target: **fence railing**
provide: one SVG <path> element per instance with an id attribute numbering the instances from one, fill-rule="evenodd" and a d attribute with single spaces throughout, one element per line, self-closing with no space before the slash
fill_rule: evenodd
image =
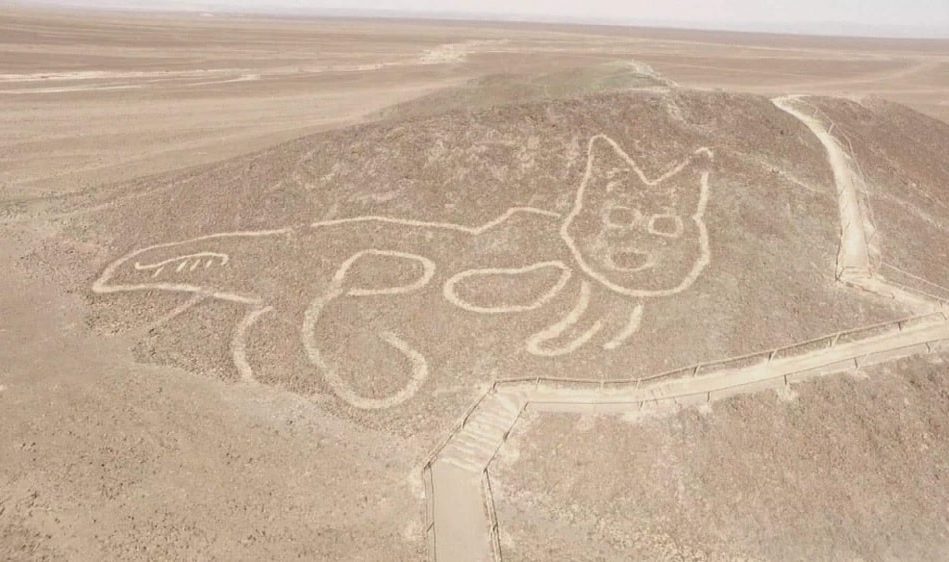
<path id="1" fill-rule="evenodd" d="M 851 329 L 843 330 L 801 342 L 709 362 L 702 362 L 651 375 L 633 378 L 596 380 L 586 379 L 538 376 L 530 377 L 497 379 L 491 389 L 521 384 L 580 384 L 589 388 L 594 386 L 611 387 L 640 384 L 665 379 L 671 379 L 689 376 L 698 376 L 715 372 L 735 370 L 823 349 L 829 349 L 841 344 L 874 337 L 881 337 L 915 328 L 949 322 L 949 312 L 937 311 Z"/>
<path id="2" fill-rule="evenodd" d="M 434 482 L 432 466 L 441 451 L 459 432 L 465 428 L 471 416 L 488 396 L 496 393 L 496 389 L 493 385 L 488 391 L 483 394 L 472 406 L 467 409 L 461 420 L 426 458 L 422 468 L 424 486 L 428 500 L 426 508 L 425 533 L 428 537 L 430 551 L 434 561 L 437 537 L 435 533 L 434 494 Z M 497 444 L 482 471 L 483 502 L 490 519 L 490 535 L 494 556 L 497 561 L 501 561 L 500 539 L 492 489 L 488 472 L 488 467 L 496 457 L 500 449 L 509 437 L 510 431 L 520 418 L 524 405 L 522 404 L 510 427 L 504 433 L 501 440 Z"/>
<path id="3" fill-rule="evenodd" d="M 852 288 L 873 294 L 901 301 L 901 297 L 895 292 L 901 292 L 918 301 L 931 301 L 930 304 L 944 307 L 949 305 L 949 299 L 932 293 L 918 287 L 913 287 L 878 274 L 867 277 L 859 275 L 848 277 L 837 277 L 839 281 Z"/>
<path id="4" fill-rule="evenodd" d="M 528 377 L 499 379 L 468 408 L 455 425 L 426 457 L 422 468 L 428 503 L 426 514 L 426 534 L 430 536 L 429 542 L 433 560 L 436 540 L 433 502 L 434 484 L 431 468 L 443 448 L 463 429 L 486 398 L 504 388 L 527 384 L 554 384 L 583 386 L 584 389 L 600 389 L 653 382 L 663 379 L 673 380 L 682 377 L 692 377 L 768 364 L 774 361 L 823 349 L 830 349 L 841 344 L 890 335 L 917 328 L 933 326 L 949 322 L 949 311 L 938 311 L 841 331 L 802 342 L 710 362 L 703 362 L 639 378 L 600 380 L 548 377 Z M 482 483 L 485 507 L 489 517 L 492 550 L 497 561 L 501 560 L 500 539 L 491 483 L 488 468 L 509 436 L 511 430 L 507 430 L 482 471 Z M 949 339 L 939 339 L 895 348 L 891 351 L 923 345 L 930 352 L 949 347 Z M 692 394 L 711 400 L 713 392 L 701 391 Z M 526 399 L 511 426 L 515 425 L 528 401 Z M 783 374 L 783 379 L 787 383 L 788 377 L 810 369 Z M 753 381 L 735 386 L 760 384 L 764 381 Z M 644 404 L 652 399 L 623 402 Z M 858 358 L 853 358 L 854 366 L 859 367 Z M 678 400 L 688 396 L 669 397 Z"/>
<path id="5" fill-rule="evenodd" d="M 494 493 L 487 465 L 482 472 L 482 492 L 484 504 L 488 517 L 489 523 L 489 535 L 491 543 L 493 556 L 496 562 L 503 562 L 500 541 L 499 523 L 494 500 Z"/>

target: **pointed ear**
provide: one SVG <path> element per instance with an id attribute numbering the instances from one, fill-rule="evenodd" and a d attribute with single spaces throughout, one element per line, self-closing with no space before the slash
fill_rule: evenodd
<path id="1" fill-rule="evenodd" d="M 635 169 L 622 149 L 613 141 L 604 135 L 597 135 L 592 137 L 589 144 L 588 165 L 587 173 L 588 177 L 588 186 L 591 190 L 602 191 L 609 189 L 611 183 L 624 181 L 629 173 Z"/>
<path id="2" fill-rule="evenodd" d="M 655 186 L 684 172 L 701 172 L 710 169 L 713 158 L 713 153 L 708 147 L 700 147 L 680 160 L 673 162 L 658 175 L 648 175 L 626 153 L 617 143 L 605 135 L 601 134 L 591 138 L 589 148 L 588 171 L 589 178 L 619 176 L 618 172 L 633 173 L 644 185 Z"/>
<path id="3" fill-rule="evenodd" d="M 687 159 L 681 162 L 668 173 L 662 181 L 667 182 L 673 193 L 675 209 L 680 216 L 701 216 L 704 212 L 708 194 L 708 176 L 712 166 L 714 155 L 712 151 L 706 147 L 702 147 L 693 152 Z"/>
<path id="4" fill-rule="evenodd" d="M 714 161 L 714 153 L 709 147 L 701 147 L 696 149 L 690 157 L 690 165 L 696 167 L 699 173 L 706 172 L 710 170 Z"/>

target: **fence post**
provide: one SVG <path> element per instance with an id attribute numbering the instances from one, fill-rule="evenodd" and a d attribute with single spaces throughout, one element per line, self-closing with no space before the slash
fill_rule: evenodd
<path id="1" fill-rule="evenodd" d="M 493 557 L 497 562 L 501 562 L 502 558 L 500 546 L 499 524 L 494 502 L 493 489 L 487 467 L 482 470 L 483 484 L 483 494 L 485 497 L 485 506 L 488 512 L 490 528 L 490 536 L 492 552 Z"/>

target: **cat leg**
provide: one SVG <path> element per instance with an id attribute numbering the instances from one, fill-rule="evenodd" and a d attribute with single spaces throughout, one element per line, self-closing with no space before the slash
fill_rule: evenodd
<path id="1" fill-rule="evenodd" d="M 616 334 L 609 340 L 602 345 L 602 348 L 607 351 L 616 349 L 622 345 L 640 329 L 643 315 L 643 303 L 638 303 L 630 309 L 624 324 Z"/>
<path id="2" fill-rule="evenodd" d="M 385 250 L 370 249 L 358 252 L 343 262 L 322 294 L 313 300 L 305 311 L 301 333 L 303 346 L 310 362 L 319 369 L 326 383 L 338 397 L 354 407 L 362 409 L 383 409 L 398 405 L 413 397 L 429 376 L 429 368 L 425 356 L 394 332 L 382 330 L 373 334 L 407 362 L 410 371 L 408 379 L 401 388 L 382 397 L 371 397 L 362 395 L 342 376 L 336 364 L 329 359 L 323 347 L 326 342 L 317 335 L 319 322 L 330 304 L 338 299 L 355 300 L 376 297 L 396 297 L 416 292 L 426 287 L 434 276 L 435 264 L 428 258 L 415 254 Z M 372 280 L 373 264 L 381 265 L 385 263 L 374 259 L 402 260 L 400 265 L 409 266 L 416 277 L 386 286 L 361 286 L 353 284 L 351 277 L 359 277 L 358 267 L 368 267 L 363 276 Z M 389 262 L 387 266 L 391 268 L 395 263 Z"/>
<path id="3" fill-rule="evenodd" d="M 264 306 L 260 307 L 256 307 L 247 312 L 235 328 L 230 344 L 230 349 L 233 363 L 238 372 L 242 381 L 250 383 L 256 381 L 254 376 L 253 369 L 247 358 L 246 349 L 246 336 L 248 331 L 258 320 L 263 315 L 273 311 L 273 307 L 269 306 Z"/>
<path id="4" fill-rule="evenodd" d="M 554 323 L 529 337 L 526 341 L 526 348 L 529 353 L 545 357 L 555 357 L 569 354 L 575 351 L 591 340 L 603 327 L 603 320 L 598 320 L 586 329 L 576 333 L 575 329 L 589 306 L 592 288 L 590 283 L 584 279 L 581 283 L 577 301 L 572 309 L 564 316 Z M 565 341 L 557 342 L 567 333 L 571 333 Z"/>

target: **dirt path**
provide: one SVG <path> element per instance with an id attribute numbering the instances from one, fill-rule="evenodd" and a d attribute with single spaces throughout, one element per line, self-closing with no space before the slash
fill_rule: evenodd
<path id="1" fill-rule="evenodd" d="M 480 561 L 500 559 L 498 533 L 488 468 L 525 408 L 532 407 L 546 411 L 612 413 L 642 412 L 673 413 L 680 407 L 699 405 L 736 395 L 767 389 L 786 390 L 790 385 L 813 377 L 842 372 L 913 355 L 949 350 L 949 315 L 943 303 L 889 282 L 874 270 L 874 250 L 869 242 L 874 232 L 862 199 L 867 187 L 853 159 L 828 127 L 799 107 L 807 103 L 792 95 L 771 100 L 777 107 L 800 120 L 823 144 L 834 176 L 841 224 L 841 240 L 835 278 L 846 285 L 895 300 L 923 314 L 909 319 L 830 335 L 823 338 L 749 356 L 695 366 L 643 380 L 606 382 L 544 379 L 499 381 L 480 399 L 430 458 L 423 471 L 429 501 L 428 528 L 435 560 Z"/>
<path id="2" fill-rule="evenodd" d="M 835 124 L 824 125 L 818 118 L 804 111 L 803 106 L 810 105 L 800 96 L 785 96 L 772 99 L 775 106 L 800 120 L 820 141 L 827 153 L 827 160 L 833 172 L 838 200 L 841 229 L 841 239 L 835 274 L 838 280 L 848 285 L 877 295 L 896 300 L 916 310 L 922 311 L 938 309 L 943 304 L 938 300 L 908 289 L 885 279 L 877 270 L 874 257 L 877 252 L 870 241 L 875 229 L 868 215 L 866 198 L 867 187 L 863 177 L 851 154 L 844 149 L 840 140 L 832 134 Z"/>
<path id="3" fill-rule="evenodd" d="M 797 108 L 795 104 L 800 98 L 793 96 L 772 99 L 775 106 L 793 116 L 805 124 L 820 141 L 827 153 L 827 158 L 832 170 L 836 188 L 841 225 L 841 239 L 835 275 L 839 281 L 854 278 L 867 278 L 872 276 L 867 231 L 870 226 L 860 206 L 858 191 L 858 185 L 862 186 L 862 180 L 850 164 L 848 155 L 820 121 Z"/>
<path id="4" fill-rule="evenodd" d="M 837 335 L 827 337 L 827 347 L 804 352 L 810 346 L 826 345 L 818 341 L 761 354 L 759 360 L 746 367 L 729 368 L 725 362 L 722 369 L 705 375 L 679 377 L 646 384 L 630 381 L 606 385 L 596 382 L 542 380 L 530 381 L 499 381 L 469 414 L 428 466 L 426 477 L 432 493 L 431 529 L 436 560 L 493 560 L 497 558 L 497 533 L 491 496 L 488 492 L 488 467 L 526 407 L 555 412 L 613 413 L 650 412 L 657 414 L 674 413 L 678 408 L 704 404 L 735 395 L 769 389 L 780 390 L 809 378 L 852 370 L 866 366 L 913 355 L 949 350 L 949 315 L 937 313 L 915 318 L 906 323 L 895 322 L 889 327 L 890 333 L 842 343 Z M 781 356 L 803 348 L 801 353 Z"/>

